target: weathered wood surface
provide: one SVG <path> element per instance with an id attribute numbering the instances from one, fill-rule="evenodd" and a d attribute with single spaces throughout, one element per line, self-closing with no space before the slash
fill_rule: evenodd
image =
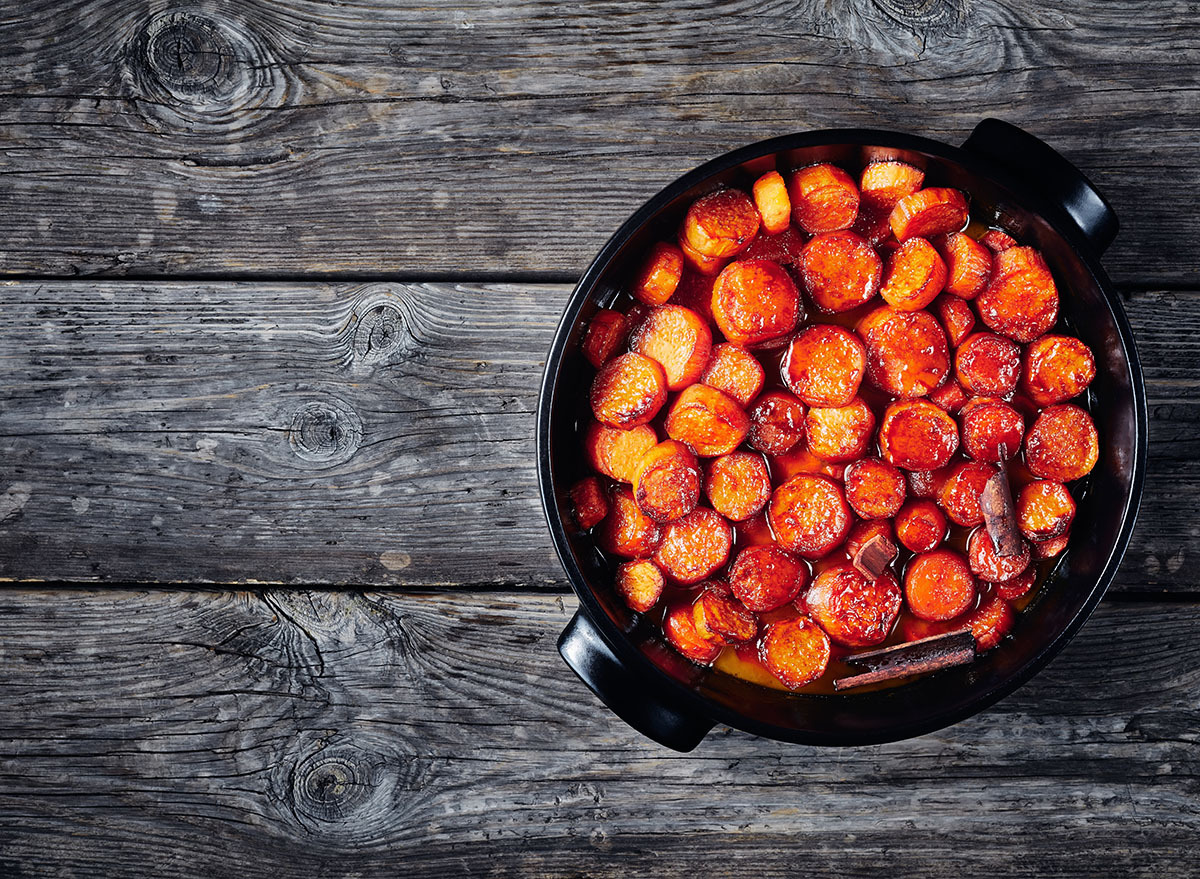
<path id="1" fill-rule="evenodd" d="M 120 875 L 129 877 L 494 876 L 875 876 L 882 865 L 898 875 L 1123 876 L 1192 877 L 1200 854 L 1200 708 L 1200 608 L 1152 603 L 1106 603 L 1050 668 L 996 707 L 954 727 L 907 742 L 846 750 L 792 746 L 719 727 L 692 755 L 675 755 L 637 735 L 601 707 L 558 660 L 553 641 L 573 610 L 573 599 L 525 594 L 244 593 L 76 591 L 48 601 L 40 592 L 0 592 L 0 683 L 7 719 L 0 755 L 0 876 Z"/>
<path id="2" fill-rule="evenodd" d="M 563 286 L 443 284 L 59 283 L 7 283 L 0 334 L 0 576 L 12 579 L 108 581 L 562 587 L 563 581 L 538 502 L 534 462 L 533 414 L 545 353 L 568 292 Z M 1147 369 L 1152 425 L 1151 463 L 1142 517 L 1116 590 L 1194 590 L 1193 561 L 1200 557 L 1196 496 L 1200 488 L 1200 350 L 1200 294 L 1147 292 L 1127 302 Z"/>
<path id="3" fill-rule="evenodd" d="M 1200 103 L 1200 19 L 1194 3 L 938 2 L 625 2 L 573 6 L 550 2 L 377 3 L 255 2 L 170 7 L 162 2 L 32 0 L 12 5 L 0 24 L 5 93 L 0 98 L 0 272 L 31 274 L 229 274 L 378 273 L 575 276 L 619 223 L 651 194 L 689 168 L 734 146 L 802 129 L 854 126 L 905 130 L 959 144 L 981 118 L 992 114 L 1026 127 L 1073 159 L 1110 197 L 1124 224 L 1107 262 L 1118 281 L 1141 286 L 1193 284 L 1200 248 L 1187 220 L 1200 177 L 1195 151 Z"/>

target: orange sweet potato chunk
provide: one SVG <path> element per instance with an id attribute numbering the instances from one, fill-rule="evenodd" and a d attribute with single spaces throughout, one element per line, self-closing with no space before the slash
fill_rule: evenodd
<path id="1" fill-rule="evenodd" d="M 597 477 L 591 476 L 578 481 L 569 491 L 573 515 L 579 526 L 585 530 L 592 528 L 603 520 L 608 515 L 609 505 L 604 490 Z"/>
<path id="2" fill-rule="evenodd" d="M 903 504 L 906 494 L 905 478 L 896 467 L 878 458 L 864 458 L 849 465 L 844 472 L 844 487 L 847 500 L 854 512 L 863 519 L 883 519 L 895 516 Z"/>
<path id="3" fill-rule="evenodd" d="M 791 394 L 781 391 L 772 391 L 760 396 L 748 412 L 751 424 L 747 442 L 754 448 L 769 455 L 783 455 L 790 451 L 804 439 L 804 422 L 806 410 L 802 402 Z"/>
<path id="4" fill-rule="evenodd" d="M 905 598 L 910 611 L 919 618 L 930 621 L 943 621 L 953 619 L 971 608 L 976 599 L 976 580 L 966 559 L 958 552 L 947 548 L 917 555 L 909 562 L 905 574 Z"/>
<path id="5" fill-rule="evenodd" d="M 1090 384 L 1096 374 L 1095 360 L 1089 348 L 1080 339 L 1059 335 L 1045 335 L 1030 343 L 1025 350 L 1022 365 L 1021 388 L 1039 406 L 1045 407 L 1064 402 L 1081 394 Z"/>
<path id="6" fill-rule="evenodd" d="M 626 340 L 628 327 L 626 317 L 622 313 L 609 309 L 599 309 L 592 318 L 584 335 L 581 348 L 585 357 L 593 367 L 599 369 L 611 358 Z"/>
<path id="7" fill-rule="evenodd" d="M 635 352 L 630 352 L 615 358 L 604 365 L 597 374 L 591 389 L 590 400 L 593 412 L 598 421 L 609 426 L 627 429 L 648 423 L 657 415 L 667 398 L 667 381 L 663 369 L 657 361 Z"/>
<path id="8" fill-rule="evenodd" d="M 850 230 L 818 234 L 806 244 L 801 252 L 799 270 L 805 290 L 817 308 L 825 313 L 838 313 L 855 308 L 869 301 L 880 289 L 883 271 L 882 260 L 874 248 L 863 238 Z"/>
<path id="9" fill-rule="evenodd" d="M 701 472 L 696 456 L 688 446 L 675 440 L 667 440 L 649 449 L 636 466 L 632 485 L 636 502 L 644 514 L 658 522 L 667 523 L 681 518 L 694 510 L 699 500 L 701 485 Z"/>
<path id="10" fill-rule="evenodd" d="M 597 422 L 591 422 L 585 435 L 584 446 L 585 455 L 592 468 L 598 472 L 620 482 L 629 483 L 633 481 L 637 465 L 645 453 L 657 443 L 655 431 L 649 425 L 643 425 L 627 430 L 605 426 Z"/>
<path id="11" fill-rule="evenodd" d="M 782 375 L 787 386 L 801 401 L 810 406 L 835 407 L 849 405 L 857 395 L 866 369 L 866 348 L 858 337 L 848 329 L 836 325 L 818 324 L 806 328 L 793 339 L 782 366 Z"/>
<path id="12" fill-rule="evenodd" d="M 890 225 L 897 240 L 903 242 L 912 237 L 932 238 L 937 235 L 950 234 L 962 230 L 968 221 L 968 206 L 965 196 L 958 189 L 935 187 L 921 190 L 898 200 L 890 216 Z"/>
<path id="13" fill-rule="evenodd" d="M 700 378 L 701 383 L 717 389 L 727 394 L 744 407 L 748 406 L 760 392 L 765 380 L 765 372 L 757 358 L 743 347 L 729 343 L 719 343 L 713 347 L 709 361 Z"/>
<path id="14" fill-rule="evenodd" d="M 774 676 L 791 689 L 797 689 L 817 679 L 825 672 L 831 653 L 829 638 L 821 627 L 808 616 L 777 621 L 768 626 L 760 647 L 760 654 L 763 664 Z"/>
<path id="15" fill-rule="evenodd" d="M 727 454 L 735 449 L 746 437 L 750 429 L 750 421 L 744 409 L 732 398 L 717 389 L 697 383 L 683 390 L 672 405 L 665 420 L 665 428 L 669 437 L 688 444 L 699 457 L 714 457 Z"/>
<path id="16" fill-rule="evenodd" d="M 762 221 L 763 228 L 770 235 L 777 235 L 789 228 L 792 208 L 785 181 L 777 171 L 770 171 L 757 179 L 753 186 L 753 196 Z"/>
<path id="17" fill-rule="evenodd" d="M 903 602 L 900 587 L 890 572 L 870 581 L 849 563 L 843 563 L 824 569 L 814 580 L 803 600 L 809 613 L 834 642 L 849 647 L 863 647 L 877 645 L 887 638 L 899 614 Z"/>
<path id="18" fill-rule="evenodd" d="M 893 465 L 906 470 L 934 470 L 947 464 L 959 445 L 958 427 L 953 418 L 938 406 L 926 400 L 896 401 L 888 406 L 880 424 L 878 440 L 881 456 Z"/>
<path id="19" fill-rule="evenodd" d="M 1059 305 L 1058 292 L 1051 273 L 1040 253 L 1032 247 L 1015 246 L 996 254 L 992 277 L 988 285 L 976 300 L 976 307 L 983 323 L 996 332 L 1023 343 L 1031 342 L 1051 329 L 1057 320 Z"/>
<path id="20" fill-rule="evenodd" d="M 690 207 L 683 222 L 681 238 L 695 254 L 709 258 L 731 258 L 746 248 L 758 233 L 760 226 L 759 214 L 751 198 L 745 193 L 736 189 L 724 189 L 699 198 Z"/>
<path id="21" fill-rule="evenodd" d="M 858 324 L 858 332 L 865 342 L 867 351 L 868 376 L 874 385 L 892 397 L 911 398 L 925 396 L 940 384 L 950 372 L 950 356 L 945 332 L 933 316 L 925 311 L 909 312 L 896 310 L 890 306 L 882 306 L 866 315 Z"/>
<path id="22" fill-rule="evenodd" d="M 653 307 L 631 336 L 631 349 L 658 362 L 663 367 L 668 391 L 679 390 L 697 381 L 708 363 L 712 348 L 712 333 L 707 323 L 699 314 L 685 307 L 670 304 Z"/>
<path id="23" fill-rule="evenodd" d="M 639 301 L 651 306 L 665 304 L 675 292 L 682 277 L 684 262 L 683 252 L 678 246 L 664 242 L 658 242 L 651 249 L 635 277 L 631 286 L 631 294 Z"/>
<path id="24" fill-rule="evenodd" d="M 809 450 L 819 459 L 831 464 L 838 464 L 856 460 L 864 454 L 873 434 L 876 422 L 874 414 L 862 399 L 856 397 L 848 405 L 841 407 L 812 407 L 806 415 L 804 425 Z"/>
<path id="25" fill-rule="evenodd" d="M 1027 434 L 1025 440 L 1026 452 L 1025 459 L 1030 472 L 1041 478 L 1061 482 L 1069 482 L 1084 477 L 1094 468 L 1099 456 L 1098 434 L 1090 415 L 1078 407 L 1068 404 L 1049 407 L 1042 411 Z"/>
<path id="26" fill-rule="evenodd" d="M 738 553 L 730 573 L 730 585 L 733 593 L 744 606 L 755 612 L 769 612 L 784 606 L 795 598 L 803 589 L 809 580 L 809 569 L 804 561 L 778 546 L 768 544 L 747 546 Z"/>
<path id="27" fill-rule="evenodd" d="M 924 171 L 900 160 L 881 160 L 870 162 L 864 167 L 860 177 L 861 200 L 866 205 L 891 210 L 899 200 L 920 190 L 924 181 Z"/>
<path id="28" fill-rule="evenodd" d="M 799 290 L 786 270 L 776 263 L 765 259 L 748 259 L 733 262 L 722 271 L 715 281 L 712 292 L 711 309 L 714 321 L 729 342 L 742 345 L 752 345 L 767 342 L 785 336 L 794 330 L 801 315 Z"/>
<path id="29" fill-rule="evenodd" d="M 771 482 L 769 468 L 762 455 L 748 452 L 734 452 L 714 459 L 709 465 L 704 485 L 705 493 L 714 509 L 732 521 L 739 522 L 751 518 L 763 509 L 771 494 Z"/>
<path id="30" fill-rule="evenodd" d="M 829 477 L 801 472 L 774 490 L 768 509 L 769 522 L 778 542 L 783 548 L 809 559 L 821 558 L 843 543 L 852 523 L 852 515 L 841 486 Z"/>
<path id="31" fill-rule="evenodd" d="M 918 311 L 927 307 L 943 290 L 947 277 L 947 267 L 941 256 L 929 241 L 919 236 L 906 239 L 889 257 L 885 270 L 880 295 L 892 307 L 905 311 Z"/>
<path id="32" fill-rule="evenodd" d="M 948 275 L 945 289 L 947 293 L 965 300 L 974 299 L 986 287 L 991 275 L 993 259 L 991 251 L 965 233 L 955 232 L 939 240 L 939 249 L 946 263 Z"/>
<path id="33" fill-rule="evenodd" d="M 702 581 L 727 563 L 733 542 L 732 528 L 727 520 L 713 510 L 698 507 L 686 516 L 665 526 L 661 542 L 653 558 L 667 576 L 682 584 L 690 584 Z"/>
<path id="34" fill-rule="evenodd" d="M 793 171 L 788 180 L 788 191 L 796 224 L 810 235 L 850 228 L 857 216 L 859 205 L 859 191 L 852 178 L 842 169 L 829 164 L 817 164 Z"/>
<path id="35" fill-rule="evenodd" d="M 656 605 L 664 590 L 664 576 L 655 563 L 647 559 L 640 559 L 624 563 L 618 567 L 616 582 L 616 590 L 630 608 L 638 612 L 646 612 Z"/>

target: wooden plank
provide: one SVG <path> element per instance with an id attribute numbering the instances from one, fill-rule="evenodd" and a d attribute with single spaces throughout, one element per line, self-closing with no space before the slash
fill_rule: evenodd
<path id="1" fill-rule="evenodd" d="M 0 691 L 8 708 L 0 771 L 0 874 L 73 877 L 98 864 L 126 877 L 493 876 L 650 876 L 743 875 L 873 876 L 881 859 L 905 875 L 1191 876 L 1200 850 L 1200 766 L 1197 762 L 1200 604 L 1105 604 L 1050 668 L 993 709 L 948 729 L 909 741 L 865 748 L 819 749 L 772 742 L 720 727 L 690 755 L 677 755 L 640 737 L 601 707 L 557 658 L 553 641 L 573 610 L 573 599 L 528 595 L 418 595 L 281 592 L 254 594 L 6 591 L 0 594 Z"/>
<path id="2" fill-rule="evenodd" d="M 0 346 L 0 577 L 16 579 L 94 581 L 524 586 L 563 588 L 563 576 L 542 517 L 534 473 L 533 414 L 546 351 L 568 291 L 560 286 L 417 284 L 361 285 L 50 283 L 7 283 Z M 1152 416 L 1151 464 L 1141 522 L 1116 589 L 1194 590 L 1189 560 L 1200 556 L 1194 502 L 1200 486 L 1199 395 L 1200 297 L 1157 293 L 1137 296 L 1129 304 L 1147 366 Z"/>
<path id="3" fill-rule="evenodd" d="M 1200 173 L 1195 157 L 1200 23 L 1188 2 L 1075 4 L 1062 1 L 956 4 L 673 1 L 574 8 L 551 2 L 424 4 L 303 0 L 165 9 L 158 3 L 30 0 L 0 23 L 7 86 L 0 100 L 0 241 L 0 272 L 33 274 L 314 273 L 543 273 L 561 278 L 578 274 L 613 230 L 644 200 L 684 171 L 735 146 L 797 130 L 837 127 L 896 128 L 959 144 L 982 117 L 1001 116 L 1047 139 L 1091 176 L 1116 206 L 1124 228 L 1107 261 L 1118 281 L 1137 285 L 1192 284 L 1200 253 L 1196 236 L 1185 234 Z"/>

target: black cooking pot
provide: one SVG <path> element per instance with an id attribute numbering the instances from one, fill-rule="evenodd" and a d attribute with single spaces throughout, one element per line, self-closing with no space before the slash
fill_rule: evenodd
<path id="1" fill-rule="evenodd" d="M 554 543 L 581 605 L 559 639 L 559 650 L 568 664 L 604 703 L 638 731 L 675 750 L 692 750 L 717 722 L 776 739 L 812 744 L 867 744 L 918 735 L 961 720 L 1007 695 L 1045 665 L 1081 627 L 1111 582 L 1131 536 L 1141 494 L 1147 447 L 1147 415 L 1143 379 L 1132 335 L 1120 301 L 1097 259 L 1117 233 L 1117 217 L 1089 181 L 1059 154 L 1034 136 L 996 119 L 981 121 L 961 149 L 911 135 L 875 130 L 828 130 L 777 137 L 730 152 L 688 173 L 649 200 L 607 242 L 575 288 L 550 349 L 539 405 L 537 434 L 540 492 Z M 813 695 L 776 691 L 691 663 L 666 645 L 657 627 L 628 609 L 613 590 L 614 568 L 571 522 L 567 488 L 588 473 L 581 436 L 590 416 L 588 391 L 594 372 L 579 351 L 583 331 L 594 311 L 613 301 L 652 243 L 672 236 L 693 199 L 730 184 L 747 190 L 756 176 L 745 165 L 770 154 L 781 170 L 826 161 L 854 169 L 873 159 L 897 158 L 925 169 L 927 185 L 953 186 L 970 194 L 974 217 L 991 221 L 1042 252 L 1060 285 L 1062 320 L 1097 356 L 1092 409 L 1101 439 L 1101 457 L 1079 506 L 1068 549 L 1033 603 L 1017 617 L 1012 639 L 968 665 L 945 670 L 887 689 L 857 694 Z"/>

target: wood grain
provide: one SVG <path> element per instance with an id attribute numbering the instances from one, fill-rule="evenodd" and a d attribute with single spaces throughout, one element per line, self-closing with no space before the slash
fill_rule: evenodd
<path id="1" fill-rule="evenodd" d="M 244 283 L 7 283 L 0 347 L 0 577 L 27 580 L 336 584 L 563 588 L 563 578 L 539 506 L 534 468 L 533 416 L 544 357 L 568 291 L 563 286 L 432 284 L 353 285 Z M 1142 517 L 1116 590 L 1192 590 L 1191 560 L 1200 556 L 1194 499 L 1200 488 L 1200 349 L 1200 295 L 1151 292 L 1128 301 L 1147 371 L 1152 420 L 1151 460 Z"/>
<path id="2" fill-rule="evenodd" d="M 819 749 L 781 744 L 720 727 L 691 755 L 677 755 L 643 739 L 602 708 L 560 662 L 553 641 L 573 611 L 573 599 L 531 595 L 72 591 L 55 595 L 11 589 L 0 594 L 0 691 L 8 708 L 0 764 L 0 872 L 7 877 L 85 875 L 95 864 L 126 877 L 490 876 L 741 875 L 874 876 L 880 860 L 907 875 L 961 875 L 962 868 L 1020 876 L 1191 876 L 1200 850 L 1200 764 L 1196 760 L 1200 670 L 1200 608 L 1146 603 L 1105 605 L 1050 668 L 991 710 L 954 727 L 906 742 L 855 749 Z"/>
<path id="3" fill-rule="evenodd" d="M 1106 261 L 1117 281 L 1141 286 L 1191 285 L 1200 256 L 1196 236 L 1182 233 L 1200 176 L 1196 158 L 1200 22 L 1191 3 L 938 2 L 709 2 L 609 3 L 573 8 L 550 2 L 423 4 L 302 0 L 171 7 L 159 2 L 29 0 L 0 21 L 5 90 L 0 99 L 0 272 L 32 275 L 125 274 L 291 275 L 341 273 L 473 277 L 525 274 L 557 279 L 576 276 L 617 226 L 643 201 L 679 174 L 735 146 L 797 130 L 837 127 L 895 128 L 960 144 L 978 121 L 991 114 L 1026 127 L 1073 159 L 1113 201 L 1124 228 Z"/>

